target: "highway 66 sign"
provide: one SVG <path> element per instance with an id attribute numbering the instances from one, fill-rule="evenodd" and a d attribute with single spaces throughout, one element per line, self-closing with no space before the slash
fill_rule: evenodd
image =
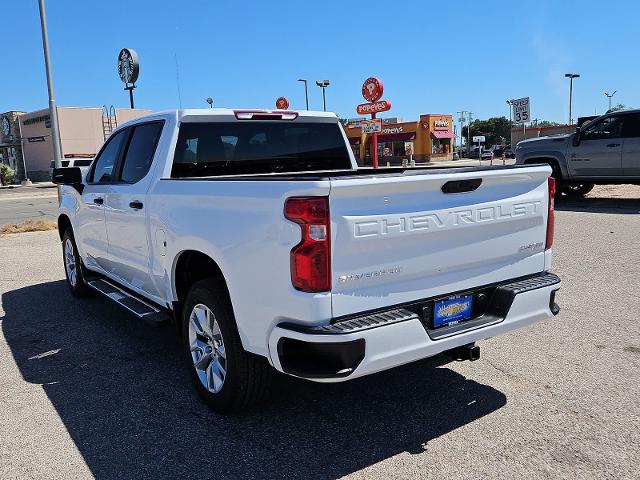
<path id="1" fill-rule="evenodd" d="M 120 79 L 126 84 L 130 83 L 133 84 L 138 79 L 139 71 L 139 58 L 137 52 L 131 49 L 125 48 L 119 52 L 117 66 Z"/>

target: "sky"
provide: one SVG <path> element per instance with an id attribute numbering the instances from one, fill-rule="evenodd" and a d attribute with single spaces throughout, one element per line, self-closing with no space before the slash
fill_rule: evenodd
<path id="1" fill-rule="evenodd" d="M 568 82 L 563 73 L 572 72 L 582 75 L 574 81 L 573 117 L 605 113 L 608 101 L 603 92 L 617 90 L 612 103 L 640 108 L 640 59 L 637 53 L 637 26 L 640 15 L 640 2 L 617 0 L 606 2 L 562 0 L 512 1 L 346 1 L 253 1 L 184 0 L 180 2 L 141 0 L 47 0 L 47 13 L 56 102 L 63 106 L 128 106 L 128 96 L 117 74 L 116 61 L 121 47 L 136 49 L 140 57 L 140 75 L 135 92 L 136 107 L 154 109 L 207 107 L 205 99 L 212 96 L 215 106 L 234 108 L 274 108 L 276 97 L 285 96 L 293 109 L 304 109 L 304 87 L 297 79 L 308 78 L 310 109 L 322 109 L 322 93 L 314 81 L 328 79 L 327 109 L 347 118 L 356 117 L 355 106 L 363 101 L 360 86 L 367 77 L 376 76 L 384 82 L 384 99 L 391 100 L 392 108 L 388 115 L 413 120 L 425 113 L 455 114 L 460 110 L 474 111 L 474 119 L 509 115 L 506 99 L 530 96 L 532 119 L 568 122 Z M 33 111 L 48 106 L 37 0 L 3 0 L 0 9 L 3 66 L 0 76 L 0 112 L 12 110 Z"/>

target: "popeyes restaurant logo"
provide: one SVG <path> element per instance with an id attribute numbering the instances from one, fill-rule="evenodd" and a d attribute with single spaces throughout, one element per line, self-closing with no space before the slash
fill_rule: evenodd
<path id="1" fill-rule="evenodd" d="M 434 123 L 434 130 L 448 130 L 450 123 L 448 120 L 435 120 Z"/>

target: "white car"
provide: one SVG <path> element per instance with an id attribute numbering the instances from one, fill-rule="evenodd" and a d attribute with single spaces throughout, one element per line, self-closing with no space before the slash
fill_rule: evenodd
<path id="1" fill-rule="evenodd" d="M 61 167 L 79 167 L 83 175 L 87 172 L 93 160 L 93 157 L 82 157 L 84 158 L 79 158 L 61 159 Z M 53 175 L 53 171 L 55 167 L 55 161 L 51 159 L 49 171 L 51 177 Z"/>
<path id="2" fill-rule="evenodd" d="M 77 297 L 97 290 L 141 319 L 155 323 L 171 320 L 176 325 L 197 391 L 216 412 L 235 412 L 247 408 L 265 393 L 273 370 L 319 382 L 341 382 L 442 353 L 456 359 L 478 359 L 477 342 L 554 316 L 559 310 L 554 298 L 561 280 L 550 272 L 553 235 L 553 184 L 548 166 L 359 169 L 335 114 L 320 112 L 208 109 L 171 111 L 143 117 L 118 127 L 102 147 L 84 181 L 78 168 L 55 169 L 53 180 L 63 185 L 58 222 L 68 286 Z"/>

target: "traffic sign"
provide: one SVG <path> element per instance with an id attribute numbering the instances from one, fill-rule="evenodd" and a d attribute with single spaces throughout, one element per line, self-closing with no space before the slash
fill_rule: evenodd
<path id="1" fill-rule="evenodd" d="M 515 124 L 520 124 L 529 122 L 531 118 L 530 111 L 530 101 L 529 97 L 524 97 L 524 98 L 513 100 L 511 102 L 513 112 L 512 113 L 512 119 Z"/>
<path id="2" fill-rule="evenodd" d="M 279 97 L 276 101 L 276 108 L 281 110 L 285 110 L 289 108 L 289 102 L 287 98 L 285 97 Z"/>
<path id="3" fill-rule="evenodd" d="M 487 140 L 486 139 L 484 135 L 482 136 L 473 136 L 472 139 L 474 143 L 483 143 Z"/>
<path id="4" fill-rule="evenodd" d="M 363 83 L 362 90 L 362 94 L 365 99 L 370 102 L 375 102 L 379 100 L 382 96 L 383 92 L 383 84 L 381 80 L 375 77 L 370 77 Z"/>
<path id="5" fill-rule="evenodd" d="M 373 119 L 369 120 L 362 120 L 361 122 L 362 134 L 382 133 L 382 119 Z"/>
<path id="6" fill-rule="evenodd" d="M 361 115 L 370 114 L 374 114 L 379 112 L 386 111 L 390 110 L 391 106 L 391 102 L 386 100 L 377 101 L 372 103 L 368 103 L 357 105 L 356 112 Z"/>

